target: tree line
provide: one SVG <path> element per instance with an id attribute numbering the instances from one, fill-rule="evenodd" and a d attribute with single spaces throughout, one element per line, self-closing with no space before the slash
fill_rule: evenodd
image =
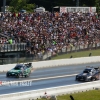
<path id="1" fill-rule="evenodd" d="M 34 8 L 42 6 L 46 8 L 46 10 L 51 11 L 53 10 L 51 9 L 55 6 L 72 6 L 70 7 L 76 6 L 76 4 L 77 0 L 6 0 L 8 6 L 9 5 L 10 6 L 10 10 L 12 11 L 16 11 L 15 12 L 20 10 L 23 9 L 24 9 L 31 12 L 31 10 L 32 12 Z M 92 5 L 92 7 L 95 6 L 97 7 L 97 11 L 99 11 L 100 7 L 100 0 L 79 0 L 79 6 L 84 6 L 89 7 L 87 6 L 91 7 Z"/>

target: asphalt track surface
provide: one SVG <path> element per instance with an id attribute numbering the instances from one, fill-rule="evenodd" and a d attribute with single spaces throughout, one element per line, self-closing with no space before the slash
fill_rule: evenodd
<path id="1" fill-rule="evenodd" d="M 31 74 L 29 78 L 6 78 L 6 73 L 0 73 L 0 81 L 5 82 L 18 81 L 22 81 L 22 82 L 23 83 L 13 84 L 2 86 L 0 86 L 0 95 L 3 94 L 13 93 L 27 91 L 40 89 L 47 88 L 55 87 L 60 86 L 68 85 L 79 84 L 83 82 L 81 82 L 75 81 L 75 78 L 76 74 L 77 74 L 83 71 L 84 68 L 86 68 L 86 66 L 90 66 L 99 67 L 100 65 L 100 63 L 94 63 L 90 64 L 87 64 L 77 65 L 63 66 L 48 68 L 37 69 L 33 71 L 33 73 Z M 31 81 L 23 82 L 24 79 L 25 80 L 30 80 L 33 79 L 33 81 Z"/>

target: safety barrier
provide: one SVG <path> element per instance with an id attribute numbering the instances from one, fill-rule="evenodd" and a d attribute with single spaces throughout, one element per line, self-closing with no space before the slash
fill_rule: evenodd
<path id="1" fill-rule="evenodd" d="M 99 49 L 100 47 L 100 42 L 96 43 L 94 43 L 86 44 L 82 45 L 84 44 L 77 44 L 73 45 L 71 42 L 68 46 L 65 45 L 60 47 L 56 47 L 53 49 L 54 48 L 50 49 L 50 48 L 44 52 L 42 51 L 39 52 L 35 54 L 31 53 L 33 54 L 30 53 L 30 54 L 26 52 L 26 53 L 24 52 L 28 50 L 27 49 L 26 43 L 22 43 L 14 44 L 10 45 L 12 44 L 0 44 L 0 50 L 1 54 L 0 55 L 1 55 L 0 62 L 1 65 L 5 64 L 9 64 L 21 62 L 25 62 L 38 61 L 49 60 L 53 57 L 61 54 L 66 54 L 72 52 L 77 52 L 87 50 Z M 5 57 L 8 55 L 8 51 L 9 53 L 12 52 L 16 52 L 14 51 L 18 51 L 16 55 L 13 56 L 13 60 L 11 56 Z M 91 50 L 90 53 L 86 55 L 87 57 L 92 55 Z M 22 55 L 19 53 L 18 52 L 20 51 L 24 51 Z M 69 58 L 73 58 L 72 54 Z"/>
<path id="2" fill-rule="evenodd" d="M 15 44 L 0 44 L 0 52 L 5 52 L 18 51 L 25 51 L 26 49 L 26 43 L 19 43 Z"/>
<path id="3" fill-rule="evenodd" d="M 44 61 L 32 62 L 33 68 L 36 68 L 34 69 L 39 68 L 51 67 L 58 66 L 69 65 L 82 64 L 87 63 L 91 63 L 100 62 L 100 56 L 95 56 L 93 57 L 87 57 L 77 58 L 67 59 L 53 60 Z M 6 65 L 0 65 L 0 72 L 5 72 L 13 68 L 15 68 L 13 67 L 17 64 L 10 64 Z"/>
<path id="4" fill-rule="evenodd" d="M 96 43 L 84 44 L 76 44 L 78 45 L 69 44 L 68 46 L 56 47 L 56 50 L 50 49 L 46 54 L 45 52 L 45 56 L 44 54 L 42 59 L 49 59 L 54 56 L 56 56 L 60 54 L 66 54 L 72 52 L 77 52 L 87 50 L 99 49 L 100 47 L 100 42 Z M 87 56 L 91 56 L 89 53 Z M 90 51 L 90 53 L 91 53 L 91 52 Z"/>
<path id="5" fill-rule="evenodd" d="M 96 81 L 94 82 L 90 82 L 78 84 L 64 86 L 49 88 L 41 89 L 37 90 L 27 91 L 17 93 L 13 93 L 9 94 L 0 95 L 0 100 L 18 100 L 27 98 L 31 98 L 35 99 L 40 98 L 46 95 L 44 94 L 47 93 L 45 94 L 49 96 L 54 95 L 58 96 L 57 95 L 67 94 L 80 92 L 85 91 L 92 90 L 100 87 L 100 81 Z"/>
<path id="6" fill-rule="evenodd" d="M 57 66 L 70 65 L 80 64 L 91 63 L 100 62 L 100 56 L 96 56 L 92 57 L 87 57 L 77 58 L 67 59 L 53 60 L 46 61 L 32 62 L 33 68 L 36 68 L 34 69 L 39 68 L 43 68 Z M 0 72 L 5 72 L 13 68 L 15 68 L 13 67 L 17 64 L 10 64 L 6 65 L 0 65 Z"/>

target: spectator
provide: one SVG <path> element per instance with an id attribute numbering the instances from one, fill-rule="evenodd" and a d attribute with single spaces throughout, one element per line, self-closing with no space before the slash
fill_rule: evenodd
<path id="1" fill-rule="evenodd" d="M 58 13 L 60 12 L 53 13 L 49 12 L 39 13 L 33 12 L 35 13 L 17 13 L 19 14 L 13 13 L 7 13 L 3 14 L 3 12 L 0 17 L 1 17 L 0 24 L 1 22 L 0 29 L 0 35 L 6 36 L 6 38 L 0 38 L 0 43 L 4 44 L 5 43 L 9 42 L 9 44 L 23 43 L 27 43 L 27 48 L 28 52 L 33 53 L 34 51 L 34 55 L 38 55 L 40 58 L 42 55 L 42 53 L 50 51 L 53 52 L 58 52 L 56 51 L 65 47 L 67 48 L 79 45 L 83 45 L 84 46 L 88 44 L 89 46 L 93 44 L 91 43 L 95 43 L 100 42 L 100 18 L 97 13 L 84 13 L 80 12 L 74 13 Z M 7 42 L 7 37 L 8 39 L 10 36 L 10 38 Z"/>
<path id="2" fill-rule="evenodd" d="M 11 38 L 8 40 L 9 44 L 12 44 L 12 38 Z"/>
<path id="3" fill-rule="evenodd" d="M 74 100 L 73 96 L 71 94 L 70 96 L 71 100 Z"/>

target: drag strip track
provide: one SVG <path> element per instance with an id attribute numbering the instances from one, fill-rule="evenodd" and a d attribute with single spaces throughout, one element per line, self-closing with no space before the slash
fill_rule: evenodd
<path id="1" fill-rule="evenodd" d="M 29 78 L 6 78 L 6 77 L 5 73 L 0 73 L 0 81 L 15 81 L 32 80 L 30 79 L 34 80 L 32 81 L 30 86 L 24 86 L 20 84 L 21 85 L 15 86 L 0 86 L 0 94 L 5 94 L 19 92 L 33 90 L 47 88 L 58 86 L 69 85 L 74 84 L 78 84 L 82 82 L 79 82 L 75 81 L 75 76 L 76 74 L 81 72 L 81 70 L 82 72 L 85 67 L 86 69 L 86 66 L 93 66 L 97 67 L 100 66 L 100 63 L 96 63 L 92 64 L 87 64 L 77 65 L 73 66 L 75 65 L 55 67 L 49 68 L 37 69 L 33 72 Z"/>

